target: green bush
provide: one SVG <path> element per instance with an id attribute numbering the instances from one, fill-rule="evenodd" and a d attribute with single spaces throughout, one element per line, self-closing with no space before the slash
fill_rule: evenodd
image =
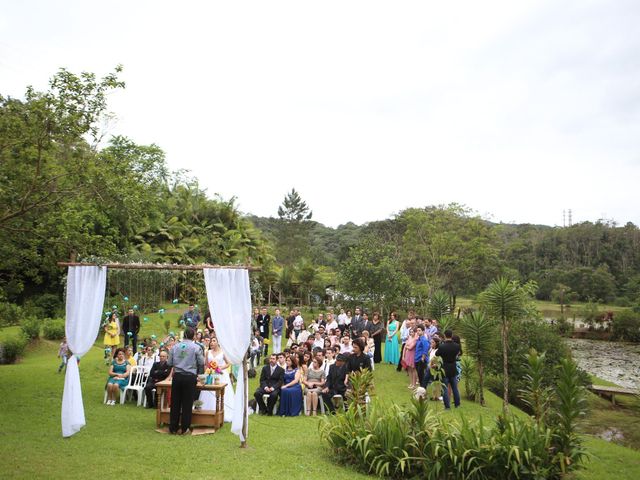
<path id="1" fill-rule="evenodd" d="M 32 317 L 26 317 L 21 323 L 21 328 L 23 332 L 27 339 L 31 340 L 39 338 L 40 334 L 40 329 L 41 325 L 39 319 Z"/>
<path id="2" fill-rule="evenodd" d="M 561 359 L 570 357 L 570 351 L 555 327 L 542 320 L 524 320 L 511 323 L 508 343 L 509 357 L 508 361 L 510 390 L 510 403 L 525 407 L 516 393 L 525 387 L 524 380 L 527 370 L 524 360 L 532 348 L 541 353 L 549 352 L 545 359 L 545 364 L 549 373 L 548 383 L 552 384 L 555 380 L 555 367 L 559 364 Z M 486 361 L 487 372 L 501 377 L 502 371 L 502 346 L 500 341 L 497 347 Z M 500 397 L 503 393 L 503 383 L 488 382 L 486 386 Z"/>
<path id="3" fill-rule="evenodd" d="M 455 424 L 429 410 L 427 401 L 414 399 L 409 407 L 373 402 L 368 409 L 357 407 L 340 414 L 323 418 L 319 424 L 321 438 L 328 443 L 339 462 L 354 465 L 364 472 L 382 477 L 399 478 L 423 478 L 437 480 L 448 478 L 466 479 L 482 478 L 558 479 L 566 466 L 560 465 L 562 457 L 557 455 L 556 436 L 550 428 L 530 420 L 513 417 L 500 417 L 492 427 L 485 427 L 482 422 L 471 423 L 463 420 L 461 425 Z M 573 470 L 581 463 L 577 461 L 568 467 Z"/>
<path id="4" fill-rule="evenodd" d="M 5 302 L 0 302 L 0 327 L 7 326 L 15 325 L 19 324 L 19 320 L 23 317 L 23 309 L 19 306 L 11 303 Z"/>
<path id="5" fill-rule="evenodd" d="M 585 455 L 580 438 L 576 431 L 576 422 L 585 412 L 585 390 L 580 381 L 576 365 L 569 360 L 562 360 L 557 369 L 557 392 L 541 385 L 547 373 L 544 355 L 530 354 L 525 369 L 528 373 L 524 394 L 530 407 L 536 414 L 536 420 L 500 415 L 493 426 L 485 427 L 481 420 L 473 423 L 463 418 L 459 425 L 429 410 L 427 399 L 413 399 L 409 407 L 374 401 L 366 408 L 353 402 L 347 412 L 320 419 L 320 437 L 327 442 L 338 460 L 378 477 L 440 479 L 561 479 L 567 472 L 579 468 Z"/>
<path id="6" fill-rule="evenodd" d="M 631 310 L 623 310 L 614 315 L 612 324 L 613 332 L 613 339 L 618 340 L 634 342 L 640 342 L 640 313 L 637 313 Z"/>
<path id="7" fill-rule="evenodd" d="M 62 339 L 65 335 L 65 323 L 64 319 L 46 319 L 44 323 L 43 330 L 43 334 L 44 338 L 51 340 L 55 340 Z"/>
<path id="8" fill-rule="evenodd" d="M 566 320 L 567 319 L 559 318 L 555 320 L 555 326 L 559 335 L 564 336 L 570 336 L 573 332 L 573 324 Z"/>
<path id="9" fill-rule="evenodd" d="M 1 346 L 3 351 L 4 363 L 14 363 L 24 352 L 28 343 L 27 339 L 24 335 L 20 334 L 6 339 L 3 341 Z"/>

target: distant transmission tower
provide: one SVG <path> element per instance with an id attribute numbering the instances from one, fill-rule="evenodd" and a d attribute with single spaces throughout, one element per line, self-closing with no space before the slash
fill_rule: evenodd
<path id="1" fill-rule="evenodd" d="M 566 210 L 563 209 L 562 214 L 562 218 L 563 228 L 566 227 Z"/>
<path id="2" fill-rule="evenodd" d="M 570 208 L 568 211 L 568 226 L 571 227 L 572 225 L 572 211 Z"/>

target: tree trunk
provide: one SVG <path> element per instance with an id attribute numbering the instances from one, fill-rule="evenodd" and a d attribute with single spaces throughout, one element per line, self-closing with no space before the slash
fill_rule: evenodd
<path id="1" fill-rule="evenodd" d="M 484 392 L 483 391 L 484 385 L 483 368 L 483 364 L 479 356 L 478 361 L 478 366 L 479 388 L 479 402 L 481 406 L 485 406 Z"/>
<path id="2" fill-rule="evenodd" d="M 272 292 L 271 284 L 269 284 L 268 296 L 268 300 L 267 304 L 271 306 Z"/>
<path id="3" fill-rule="evenodd" d="M 509 388 L 508 365 L 508 322 L 503 319 L 502 326 L 503 357 L 503 384 L 504 388 L 503 397 L 503 412 L 506 416 L 508 414 L 509 406 Z"/>

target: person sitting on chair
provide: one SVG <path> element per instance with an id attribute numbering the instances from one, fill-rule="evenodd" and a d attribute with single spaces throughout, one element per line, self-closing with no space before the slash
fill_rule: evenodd
<path id="1" fill-rule="evenodd" d="M 266 414 L 271 416 L 281 388 L 284 382 L 284 371 L 277 363 L 277 358 L 275 354 L 271 354 L 269 358 L 269 364 L 264 366 L 261 372 L 259 388 L 255 391 L 254 396 L 261 414 Z M 264 404 L 263 395 L 268 395 L 267 405 Z"/>
<path id="2" fill-rule="evenodd" d="M 159 361 L 154 363 L 151 367 L 147 383 L 144 389 L 147 401 L 147 408 L 155 408 L 155 403 L 153 393 L 156 383 L 166 379 L 169 375 L 171 371 L 171 368 L 168 364 L 168 354 L 165 350 L 159 353 Z"/>
<path id="3" fill-rule="evenodd" d="M 334 364 L 329 367 L 329 373 L 326 379 L 324 386 L 321 391 L 322 393 L 322 399 L 332 413 L 336 411 L 332 400 L 335 395 L 341 395 L 344 400 L 347 388 L 347 375 L 346 356 L 339 353 Z"/>

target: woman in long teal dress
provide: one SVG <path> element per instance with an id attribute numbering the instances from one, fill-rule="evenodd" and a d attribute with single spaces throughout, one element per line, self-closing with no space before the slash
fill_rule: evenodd
<path id="1" fill-rule="evenodd" d="M 396 314 L 392 312 L 387 325 L 387 338 L 385 343 L 384 362 L 396 365 L 398 364 L 400 351 L 398 338 L 399 334 L 399 323 L 396 318 Z"/>
<path id="2" fill-rule="evenodd" d="M 296 358 L 292 355 L 286 359 L 286 368 L 284 378 L 284 383 L 280 391 L 280 403 L 278 411 L 278 415 L 283 416 L 297 416 L 301 414 L 302 410 L 303 401 L 301 383 L 300 385 L 301 375 L 300 369 L 297 366 Z"/>
<path id="3" fill-rule="evenodd" d="M 109 372 L 109 376 L 107 384 L 107 405 L 115 405 L 117 402 L 118 394 L 128 385 L 130 372 L 131 371 L 129 362 L 125 359 L 125 350 L 122 348 L 118 348 L 115 354 L 115 358 L 112 362 Z"/>

